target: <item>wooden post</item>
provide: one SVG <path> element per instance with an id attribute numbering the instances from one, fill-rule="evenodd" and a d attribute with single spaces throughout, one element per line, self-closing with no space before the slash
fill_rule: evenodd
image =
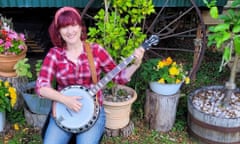
<path id="1" fill-rule="evenodd" d="M 37 114 L 33 113 L 26 108 L 24 108 L 24 112 L 25 118 L 28 124 L 34 127 L 43 128 L 44 125 L 48 115 L 44 114 Z"/>
<path id="2" fill-rule="evenodd" d="M 146 91 L 145 111 L 145 121 L 147 125 L 148 125 L 150 129 L 155 129 L 156 131 L 167 132 L 171 130 L 175 121 L 176 115 L 176 111 L 179 98 L 180 94 L 180 92 L 177 92 L 176 94 L 165 96 L 167 95 L 162 95 L 154 93 L 149 90 Z"/>
<path id="3" fill-rule="evenodd" d="M 105 128 L 105 136 L 110 137 L 115 137 L 119 136 L 126 137 L 130 136 L 133 132 L 134 128 L 134 123 L 130 120 L 127 126 L 124 127 L 119 129 L 113 129 Z"/>

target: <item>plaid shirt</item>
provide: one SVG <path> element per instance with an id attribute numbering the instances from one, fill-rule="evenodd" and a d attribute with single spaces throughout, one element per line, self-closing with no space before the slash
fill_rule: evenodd
<path id="1" fill-rule="evenodd" d="M 66 57 L 66 53 L 65 49 L 55 47 L 50 49 L 43 62 L 43 64 L 36 83 L 36 91 L 39 95 L 39 89 L 42 87 L 51 87 L 51 83 L 54 78 L 56 78 L 58 91 L 70 85 L 79 85 L 83 86 L 87 88 L 91 88 L 93 85 L 91 73 L 86 51 L 84 47 L 84 52 L 80 55 L 78 61 L 77 60 L 77 65 L 71 61 Z M 110 72 L 114 67 L 115 69 L 116 64 L 111 57 L 104 48 L 97 44 L 91 44 L 92 51 L 98 80 L 100 79 L 100 74 L 103 72 L 107 73 Z M 116 83 L 120 84 L 124 84 L 128 82 L 129 80 L 124 76 L 125 71 L 123 70 L 112 80 Z M 102 91 L 98 91 L 98 99 L 100 104 L 102 104 Z"/>

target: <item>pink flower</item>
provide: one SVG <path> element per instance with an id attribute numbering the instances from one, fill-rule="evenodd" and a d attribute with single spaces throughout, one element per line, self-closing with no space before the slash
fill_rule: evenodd
<path id="1" fill-rule="evenodd" d="M 6 41 L 5 44 L 5 48 L 8 49 L 11 47 L 12 47 L 12 43 L 10 41 Z"/>
<path id="2" fill-rule="evenodd" d="M 25 41 L 25 37 L 24 34 L 20 33 L 19 36 L 19 40 L 24 41 Z"/>
<path id="3" fill-rule="evenodd" d="M 0 44 L 3 44 L 4 42 L 1 38 L 0 40 Z"/>
<path id="4" fill-rule="evenodd" d="M 9 31 L 8 36 L 10 39 L 17 39 L 18 37 L 17 33 L 12 31 Z"/>
<path id="5" fill-rule="evenodd" d="M 19 47 L 18 48 L 23 50 L 25 47 L 24 45 L 19 45 Z"/>
<path id="6" fill-rule="evenodd" d="M 23 33 L 18 33 L 12 29 L 4 29 L 4 27 L 0 27 L 0 54 L 8 55 L 12 54 L 17 55 L 23 51 L 26 48 L 25 43 L 25 37 Z"/>

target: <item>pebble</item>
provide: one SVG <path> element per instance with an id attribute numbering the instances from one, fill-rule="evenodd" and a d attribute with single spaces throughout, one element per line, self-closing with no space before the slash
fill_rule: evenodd
<path id="1" fill-rule="evenodd" d="M 218 90 L 209 90 L 206 92 L 200 92 L 192 97 L 192 103 L 194 107 L 200 111 L 204 112 L 208 114 L 212 114 L 214 116 L 224 118 L 236 118 L 240 117 L 240 94 L 238 93 L 232 93 L 231 97 L 231 101 L 229 106 L 225 107 L 222 106 L 222 103 L 221 103 L 224 97 L 224 93 L 222 91 Z"/>

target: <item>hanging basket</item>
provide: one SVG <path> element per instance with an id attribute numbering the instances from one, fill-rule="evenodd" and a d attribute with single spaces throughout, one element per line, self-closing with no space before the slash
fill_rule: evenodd
<path id="1" fill-rule="evenodd" d="M 17 76 L 17 74 L 15 70 L 14 69 L 14 65 L 20 60 L 24 58 L 25 58 L 27 50 L 27 46 L 19 55 L 6 55 L 0 54 L 0 76 L 5 77 L 13 77 Z"/>

